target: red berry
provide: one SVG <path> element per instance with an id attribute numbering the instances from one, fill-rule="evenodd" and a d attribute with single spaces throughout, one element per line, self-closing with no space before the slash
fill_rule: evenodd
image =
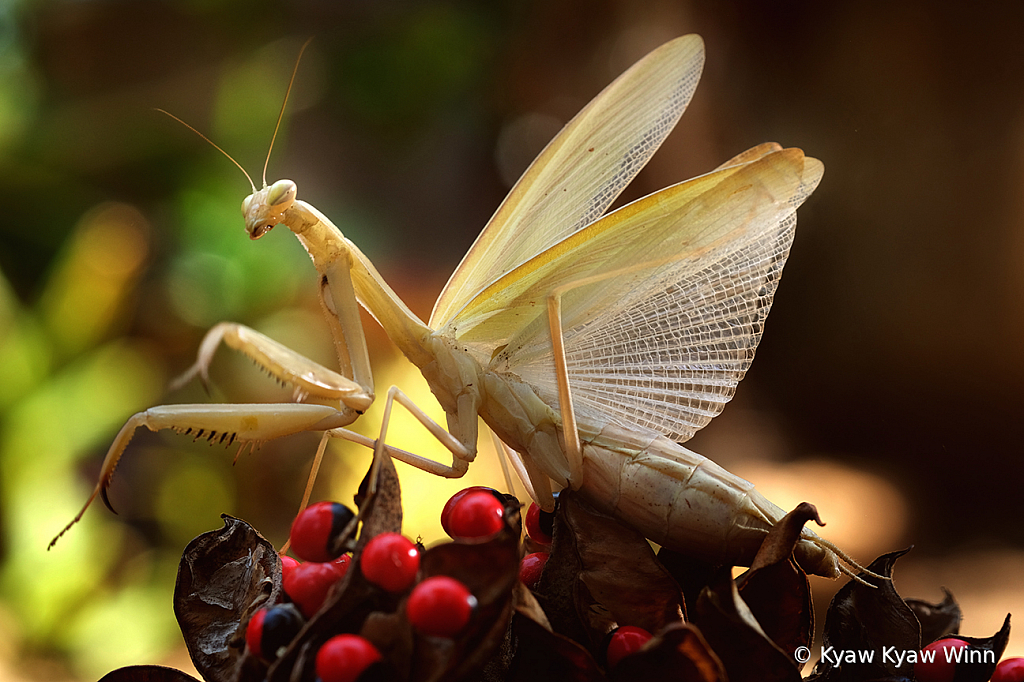
<path id="1" fill-rule="evenodd" d="M 481 538 L 495 534 L 504 527 L 504 505 L 492 493 L 484 491 L 472 491 L 463 496 L 453 506 L 448 517 L 448 527 L 447 532 L 454 538 Z"/>
<path id="2" fill-rule="evenodd" d="M 347 565 L 335 563 L 306 562 L 300 564 L 284 577 L 283 584 L 284 591 L 297 606 L 306 618 L 311 618 L 322 606 L 331 587 L 343 577 L 347 569 Z"/>
<path id="3" fill-rule="evenodd" d="M 631 626 L 619 626 L 612 634 L 606 649 L 606 657 L 609 669 L 613 667 L 624 657 L 636 652 L 653 637 L 650 633 L 642 628 Z"/>
<path id="4" fill-rule="evenodd" d="M 476 597 L 459 581 L 446 576 L 435 576 L 420 582 L 412 591 L 406 604 L 406 614 L 409 621 L 418 631 L 425 635 L 439 637 L 452 637 L 466 626 L 477 603 Z"/>
<path id="5" fill-rule="evenodd" d="M 914 670 L 918 682 L 952 682 L 954 676 L 956 663 L 956 650 L 970 646 L 966 641 L 954 638 L 946 638 L 935 641 L 924 647 L 921 658 L 915 663 Z M 934 656 L 929 660 L 923 660 L 927 654 L 924 652 L 934 652 Z"/>
<path id="6" fill-rule="evenodd" d="M 547 552 L 538 552 L 526 555 L 522 560 L 519 569 L 519 580 L 531 589 L 536 588 L 549 556 Z"/>
<path id="7" fill-rule="evenodd" d="M 1024 658 L 1018 657 L 1012 657 L 1000 661 L 996 667 L 995 671 L 989 682 L 1024 682 Z"/>
<path id="8" fill-rule="evenodd" d="M 360 566 L 363 574 L 370 582 L 391 592 L 400 592 L 410 586 L 414 581 L 419 568 L 419 552 L 412 542 L 398 533 L 383 533 L 371 539 L 364 548 L 360 560 Z"/>
<path id="9" fill-rule="evenodd" d="M 447 501 L 442 510 L 440 519 L 442 527 L 449 536 L 453 536 L 450 527 L 450 519 L 451 513 L 454 508 L 466 495 L 476 492 L 487 492 L 496 497 L 501 494 L 494 489 L 484 486 L 470 486 L 456 493 Z"/>
<path id="10" fill-rule="evenodd" d="M 298 514 L 293 522 L 290 533 L 291 546 L 295 554 L 304 561 L 325 562 L 330 561 L 337 557 L 338 553 L 330 551 L 331 544 L 342 532 L 355 516 L 352 511 L 340 503 L 325 501 L 311 505 Z"/>
<path id="11" fill-rule="evenodd" d="M 531 539 L 537 543 L 544 545 L 549 545 L 552 541 L 552 531 L 553 513 L 545 512 L 534 502 L 529 506 L 525 521 L 526 529 L 527 533 Z"/>
<path id="12" fill-rule="evenodd" d="M 246 627 L 246 642 L 251 652 L 256 656 L 268 662 L 276 660 L 281 649 L 286 647 L 303 627 L 303 618 L 293 604 L 279 604 L 268 608 L 262 608 L 253 614 Z"/>
<path id="13" fill-rule="evenodd" d="M 292 570 L 300 564 L 298 560 L 289 556 L 285 555 L 280 557 L 282 568 L 282 579 L 288 575 Z"/>
<path id="14" fill-rule="evenodd" d="M 357 635 L 349 634 L 342 634 L 333 637 L 325 642 L 317 652 L 315 666 L 317 675 L 322 682 L 354 682 L 369 666 L 382 659 L 380 652 L 367 640 Z"/>
<path id="15" fill-rule="evenodd" d="M 250 651 L 259 658 L 263 658 L 262 645 L 262 638 L 264 621 L 267 611 L 266 609 L 260 609 L 251 616 L 246 628 L 246 643 Z"/>

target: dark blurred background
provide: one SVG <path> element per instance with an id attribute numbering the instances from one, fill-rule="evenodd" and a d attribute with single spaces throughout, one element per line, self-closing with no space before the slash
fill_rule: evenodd
<path id="1" fill-rule="evenodd" d="M 901 593 L 938 600 L 945 584 L 962 600 L 968 635 L 989 636 L 1015 604 L 1024 613 L 1024 525 L 1019 524 L 1024 355 L 1024 4 L 626 1 L 469 2 L 9 1 L 0 5 L 0 319 L 0 678 L 91 679 L 120 664 L 162 662 L 185 666 L 169 605 L 177 559 L 190 537 L 217 526 L 220 511 L 244 516 L 280 545 L 298 499 L 317 437 L 270 444 L 231 467 L 232 453 L 172 436 L 138 435 L 110 493 L 121 518 L 97 508 L 48 555 L 42 547 L 80 509 L 115 431 L 131 413 L 164 402 L 288 400 L 287 395 L 229 351 L 216 356 L 212 398 L 195 385 L 168 394 L 167 381 L 190 365 L 204 330 L 224 319 L 247 323 L 332 366 L 331 347 L 317 307 L 312 268 L 291 234 L 280 229 L 254 245 L 244 235 L 237 206 L 250 189 L 241 173 L 198 137 L 152 108 L 166 108 L 207 134 L 247 168 L 257 182 L 298 48 L 312 35 L 268 169 L 268 181 L 287 176 L 366 253 L 415 311 L 426 319 L 439 289 L 519 173 L 561 124 L 633 61 L 673 36 L 699 32 L 708 47 L 703 81 L 677 130 L 626 194 L 628 200 L 705 171 L 766 139 L 801 148 L 826 163 L 825 181 L 800 211 L 800 228 L 756 361 L 731 407 L 693 441 L 693 448 L 748 476 L 784 507 L 792 497 L 819 503 L 833 539 L 863 560 L 913 543 L 917 547 L 896 571 Z M 366 453 L 330 458 L 318 492 L 344 498 L 369 462 Z M 414 376 L 369 323 L 379 393 Z M 359 423 L 371 434 L 380 421 L 374 412 Z M 409 535 L 435 533 L 407 521 Z M 464 482 L 436 493 L 441 502 Z"/>

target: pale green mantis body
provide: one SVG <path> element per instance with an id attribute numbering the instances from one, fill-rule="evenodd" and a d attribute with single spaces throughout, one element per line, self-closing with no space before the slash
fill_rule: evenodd
<path id="1" fill-rule="evenodd" d="M 298 399 L 313 396 L 332 405 L 302 404 L 173 405 L 152 408 L 131 417 L 109 449 L 99 481 L 81 513 L 105 490 L 130 438 L 139 425 L 253 443 L 303 431 L 321 431 L 389 451 L 393 457 L 441 476 L 460 477 L 477 454 L 478 414 L 494 433 L 534 499 L 550 510 L 553 488 L 570 487 L 658 543 L 715 562 L 748 566 L 769 529 L 785 515 L 747 482 L 679 445 L 721 411 L 751 363 L 794 233 L 797 208 L 818 185 L 824 166 L 800 151 L 769 143 L 751 149 L 706 175 L 667 188 L 601 217 L 671 131 L 691 98 L 704 63 L 703 41 L 692 35 L 673 40 L 648 55 L 600 93 L 541 153 L 495 213 L 443 290 L 427 325 L 406 307 L 363 254 L 317 209 L 296 198 L 296 184 L 286 179 L 254 192 L 242 204 L 249 237 L 257 239 L 278 223 L 288 226 L 305 247 L 318 273 L 321 299 L 339 357 L 340 373 L 322 367 L 246 327 L 223 322 L 208 333 L 190 375 L 203 376 L 220 341 L 246 354 L 276 377 L 294 386 Z M 357 304 L 366 307 L 408 359 L 420 369 L 447 415 L 447 430 L 432 421 L 396 388 L 389 390 L 380 434 L 375 442 L 345 430 L 374 400 L 373 382 Z M 403 403 L 453 454 L 450 466 L 384 445 L 393 402 Z M 808 572 L 833 577 L 858 565 L 806 528 L 795 553 Z"/>

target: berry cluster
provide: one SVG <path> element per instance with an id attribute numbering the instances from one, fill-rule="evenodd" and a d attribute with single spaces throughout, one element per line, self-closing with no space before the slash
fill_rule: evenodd
<path id="1" fill-rule="evenodd" d="M 454 540 L 425 548 L 402 536 L 402 507 L 396 472 L 385 458 L 373 497 L 367 484 L 356 496 L 359 517 L 332 503 L 317 504 L 295 521 L 291 540 L 300 559 L 278 558 L 273 546 L 246 522 L 225 516 L 225 529 L 202 534 L 185 548 L 173 602 L 190 655 L 205 679 L 225 679 L 224 670 L 241 682 L 286 682 L 297 679 L 342 682 L 359 679 L 499 679 L 504 671 L 518 670 L 517 679 L 544 678 L 546 669 L 574 679 L 674 679 L 684 668 L 698 669 L 717 679 L 779 678 L 796 679 L 801 667 L 777 653 L 806 647 L 812 623 L 807 575 L 790 559 L 803 525 L 818 514 L 810 505 L 800 505 L 769 532 L 765 542 L 774 556 L 736 578 L 663 548 L 655 554 L 642 534 L 588 507 L 586 500 L 570 491 L 560 494 L 554 517 L 533 506 L 521 513 L 518 501 L 481 487 L 461 491 L 445 505 L 441 521 Z M 969 679 L 1024 682 L 1024 659 L 1000 659 L 1010 635 L 1009 617 L 991 638 L 959 635 L 960 608 L 950 594 L 939 604 L 901 598 L 891 584 L 893 565 L 906 551 L 880 555 L 869 567 L 877 582 L 851 581 L 837 590 L 826 618 L 825 638 L 847 642 L 848 650 L 862 650 L 880 641 L 906 641 L 927 632 L 934 641 L 910 661 L 909 675 L 922 682 Z M 836 666 L 823 657 L 812 674 L 833 677 Z M 864 679 L 886 678 L 888 667 L 863 667 Z M 879 625 L 870 620 L 876 613 L 904 613 Z M 246 648 L 238 648 L 238 627 L 246 628 Z M 683 621 L 688 599 L 693 607 L 690 620 Z"/>
<path id="2" fill-rule="evenodd" d="M 357 562 L 343 551 L 342 534 L 351 535 L 355 514 L 344 505 L 334 502 L 321 502 L 310 506 L 296 517 L 291 527 L 290 544 L 298 559 L 282 556 L 282 583 L 287 602 L 264 607 L 253 614 L 246 627 L 246 644 L 253 655 L 269 663 L 280 656 L 309 620 L 323 608 L 333 587 L 357 564 L 361 576 L 369 583 L 397 598 L 404 596 L 403 612 L 410 625 L 420 634 L 428 637 L 455 638 L 466 628 L 477 606 L 477 600 L 467 587 L 453 577 L 438 575 L 420 579 L 420 548 L 400 533 L 386 532 L 372 537 L 362 549 Z M 456 494 L 442 511 L 442 525 L 455 540 L 474 542 L 489 539 L 505 528 L 505 505 L 501 494 L 488 488 L 473 487 Z M 383 658 L 373 643 L 356 634 L 339 634 L 325 641 L 316 655 L 316 671 L 321 682 L 349 682 L 358 678 L 369 667 Z"/>
<path id="3" fill-rule="evenodd" d="M 331 549 L 355 515 L 350 509 L 337 502 L 320 502 L 310 506 L 297 516 L 293 522 L 290 534 L 292 549 L 302 562 L 286 557 L 282 557 L 283 587 L 285 592 L 307 619 L 313 616 L 323 605 L 331 588 L 344 577 L 352 559 L 339 548 Z"/>
<path id="4" fill-rule="evenodd" d="M 246 644 L 253 655 L 269 663 L 280 657 L 309 620 L 323 608 L 333 587 L 351 570 L 357 570 L 368 583 L 399 600 L 406 620 L 421 636 L 452 639 L 465 631 L 478 606 L 476 597 L 462 582 L 446 575 L 422 576 L 419 547 L 400 533 L 384 532 L 369 539 L 356 560 L 343 552 L 344 538 L 352 534 L 356 517 L 350 509 L 336 502 L 321 502 L 308 507 L 293 520 L 289 541 L 297 559 L 282 555 L 283 590 L 288 601 L 262 608 L 252 615 L 246 628 Z M 506 528 L 506 496 L 490 488 L 475 486 L 459 491 L 447 502 L 441 513 L 441 526 L 456 542 L 474 544 L 488 541 Z M 345 633 L 332 636 L 320 647 L 314 662 L 320 682 L 352 682 L 384 658 L 375 645 L 361 635 Z M 537 589 L 552 546 L 554 513 L 544 512 L 533 502 L 525 515 L 526 547 L 532 550 L 521 559 L 518 578 L 530 589 Z M 653 635 L 638 627 L 621 626 L 608 635 L 604 652 L 609 668 L 644 645 Z"/>

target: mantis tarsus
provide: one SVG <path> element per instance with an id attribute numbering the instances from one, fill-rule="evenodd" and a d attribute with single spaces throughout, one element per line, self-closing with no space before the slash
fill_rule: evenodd
<path id="1" fill-rule="evenodd" d="M 81 513 L 104 491 L 135 428 L 171 429 L 252 443 L 303 431 L 322 431 L 391 452 L 391 456 L 441 476 L 460 477 L 476 455 L 478 414 L 500 439 L 511 463 L 541 507 L 551 509 L 553 487 L 571 487 L 659 543 L 717 562 L 748 565 L 766 532 L 785 514 L 746 482 L 680 445 L 721 411 L 750 364 L 794 235 L 797 208 L 818 185 L 824 166 L 799 151 L 768 142 L 742 153 L 708 174 L 671 186 L 605 215 L 612 202 L 652 156 L 678 120 L 696 88 L 705 58 L 702 39 L 693 35 L 677 38 L 647 55 L 605 89 L 551 141 L 511 191 L 477 239 L 439 296 L 428 324 L 419 320 L 386 284 L 366 257 L 317 209 L 296 198 L 296 183 L 284 179 L 254 191 L 242 205 L 248 235 L 256 240 L 277 224 L 287 225 L 305 247 L 318 273 L 320 296 L 340 362 L 336 373 L 245 327 L 225 322 L 210 329 L 189 376 L 202 375 L 221 341 L 249 356 L 302 397 L 311 396 L 333 404 L 172 405 L 152 408 L 131 417 L 109 449 L 98 484 Z M 343 429 L 374 401 L 373 381 L 357 304 L 364 306 L 423 374 L 447 415 L 447 430 L 431 420 L 396 387 L 389 389 L 379 436 L 374 442 Z M 401 403 L 453 453 L 450 466 L 384 445 L 393 402 Z M 832 577 L 861 567 L 806 528 L 795 554 L 807 571 Z"/>

